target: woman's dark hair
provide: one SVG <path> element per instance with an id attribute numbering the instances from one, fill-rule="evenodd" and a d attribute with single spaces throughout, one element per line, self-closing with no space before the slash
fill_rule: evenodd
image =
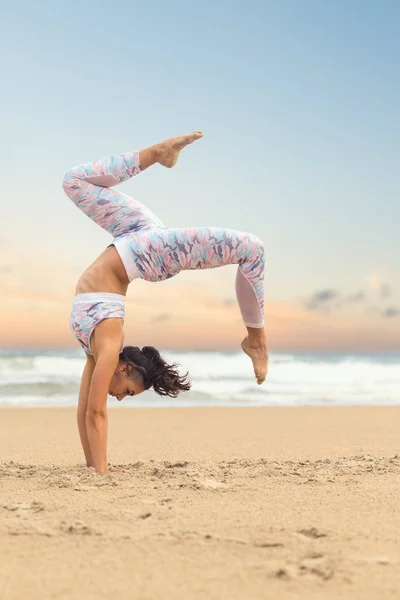
<path id="1" fill-rule="evenodd" d="M 157 349 L 151 346 L 145 346 L 141 349 L 134 346 L 125 346 L 119 355 L 119 360 L 131 366 L 142 375 L 146 389 L 153 388 L 156 393 L 163 396 L 177 397 L 180 392 L 190 390 L 191 384 L 187 378 L 189 374 L 179 375 L 177 368 L 179 365 L 175 363 L 169 366 L 161 356 Z"/>

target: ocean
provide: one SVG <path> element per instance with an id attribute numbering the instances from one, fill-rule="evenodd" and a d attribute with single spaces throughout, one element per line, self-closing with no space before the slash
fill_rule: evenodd
<path id="1" fill-rule="evenodd" d="M 168 362 L 179 362 L 181 372 L 189 371 L 193 390 L 180 395 L 177 399 L 157 396 L 153 391 L 147 391 L 136 398 L 125 398 L 121 403 L 110 397 L 107 406 L 158 407 L 183 406 L 289 406 L 322 405 L 400 405 L 400 353 L 351 354 L 289 353 L 270 352 L 269 371 L 266 382 L 259 387 L 255 382 L 250 359 L 241 352 L 229 352 L 165 351 L 161 353 Z M 22 407 L 27 406 L 77 406 L 80 379 L 85 360 L 80 348 L 72 350 L 20 350 L 0 349 L 0 406 Z"/>

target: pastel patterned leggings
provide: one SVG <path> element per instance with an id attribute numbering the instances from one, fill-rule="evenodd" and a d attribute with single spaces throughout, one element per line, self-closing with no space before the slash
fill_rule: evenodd
<path id="1" fill-rule="evenodd" d="M 244 324 L 249 327 L 262 328 L 264 323 L 264 250 L 262 242 L 253 234 L 230 229 L 210 227 L 166 228 L 160 219 L 141 203 L 111 187 L 141 173 L 139 152 L 129 152 L 74 167 L 65 173 L 63 181 L 64 190 L 78 208 L 117 239 L 123 238 L 128 241 L 129 251 L 142 278 L 148 281 L 161 281 L 172 277 L 183 270 L 214 268 L 231 264 L 237 264 L 236 293 Z"/>

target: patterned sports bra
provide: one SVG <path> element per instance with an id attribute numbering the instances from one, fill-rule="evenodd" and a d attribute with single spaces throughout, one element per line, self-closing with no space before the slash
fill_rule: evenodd
<path id="1" fill-rule="evenodd" d="M 94 330 L 101 321 L 108 318 L 121 318 L 124 322 L 125 310 L 125 296 L 120 294 L 101 292 L 86 293 L 80 294 L 75 296 L 70 317 L 70 329 L 79 342 L 86 354 L 93 356 L 90 346 L 90 339 Z M 124 347 L 122 342 L 121 350 Z"/>

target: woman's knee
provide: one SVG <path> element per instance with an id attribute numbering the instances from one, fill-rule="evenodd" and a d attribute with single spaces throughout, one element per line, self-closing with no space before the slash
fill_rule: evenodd
<path id="1" fill-rule="evenodd" d="M 252 243 L 258 254 L 264 255 L 264 244 L 262 240 L 260 238 L 253 234 L 250 234 Z"/>
<path id="2" fill-rule="evenodd" d="M 62 186 L 65 192 L 69 195 L 69 193 L 71 189 L 74 182 L 73 171 L 73 169 L 68 169 L 64 174 L 62 180 Z"/>
<path id="3" fill-rule="evenodd" d="M 62 185 L 64 192 L 72 199 L 81 197 L 83 191 L 82 186 L 82 181 L 76 168 L 71 168 L 64 173 L 62 180 Z"/>

